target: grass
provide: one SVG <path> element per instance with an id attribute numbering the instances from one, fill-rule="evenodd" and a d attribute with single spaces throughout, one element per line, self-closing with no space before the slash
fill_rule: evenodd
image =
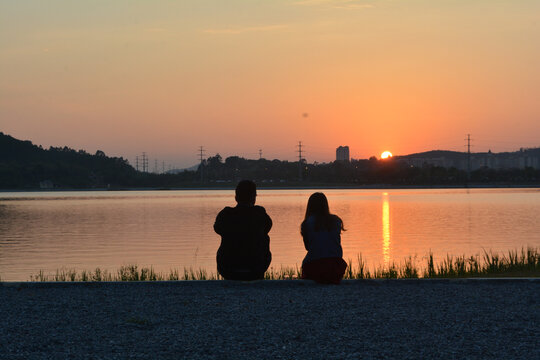
<path id="1" fill-rule="evenodd" d="M 41 282 L 53 281 L 60 282 L 90 282 L 113 281 L 165 281 L 188 280 L 218 280 L 222 277 L 213 273 L 208 274 L 205 269 L 194 270 L 190 268 L 180 272 L 176 269 L 172 270 L 168 273 L 158 273 L 151 267 L 143 267 L 139 268 L 138 265 L 123 265 L 115 272 L 111 272 L 97 268 L 93 271 L 83 270 L 81 272 L 71 269 L 64 269 L 56 270 L 55 274 L 46 274 L 41 270 L 35 275 L 30 275 L 30 281 Z"/>
<path id="2" fill-rule="evenodd" d="M 511 250 L 506 254 L 501 254 L 484 251 L 483 255 L 465 256 L 454 256 L 448 255 L 439 262 L 435 262 L 433 254 L 428 254 L 425 266 L 418 266 L 412 257 L 406 258 L 404 262 L 398 264 L 392 263 L 386 267 L 380 266 L 370 271 L 360 255 L 357 262 L 358 264 L 355 268 L 352 261 L 348 261 L 348 267 L 345 275 L 345 279 L 381 279 L 399 278 L 403 279 L 412 278 L 459 278 L 482 277 L 540 277 L 540 251 L 534 247 L 520 250 Z"/>
<path id="3" fill-rule="evenodd" d="M 301 277 L 301 269 L 297 265 L 294 267 L 284 267 L 282 266 L 278 269 L 274 269 L 272 266 L 265 274 L 265 280 L 284 280 L 297 279 Z"/>
<path id="4" fill-rule="evenodd" d="M 481 255 L 467 256 L 454 256 L 448 255 L 440 261 L 436 262 L 431 252 L 425 258 L 425 265 L 418 265 L 416 258 L 410 257 L 399 263 L 391 263 L 387 266 L 379 266 L 370 270 L 360 254 L 355 265 L 350 259 L 343 279 L 403 279 L 426 278 L 459 278 L 482 277 L 540 277 L 540 252 L 536 247 L 518 250 L 510 250 L 505 255 L 486 251 Z M 70 269 L 56 270 L 55 274 L 45 274 L 41 269 L 37 275 L 30 275 L 30 281 L 44 282 L 49 281 L 86 282 L 115 281 L 165 281 L 188 280 L 218 280 L 223 279 L 218 274 L 201 269 L 195 270 L 191 268 L 185 269 L 181 272 L 176 269 L 171 270 L 167 273 L 156 272 L 152 267 L 139 267 L 135 265 L 121 266 L 116 272 L 111 272 L 97 268 L 92 271 L 84 270 L 80 272 Z M 276 280 L 297 279 L 301 277 L 301 270 L 298 266 L 292 267 L 281 267 L 277 269 L 271 267 L 265 274 L 265 280 Z"/>

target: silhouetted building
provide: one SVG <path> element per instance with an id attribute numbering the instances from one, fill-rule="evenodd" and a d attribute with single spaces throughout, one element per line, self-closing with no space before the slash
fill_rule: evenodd
<path id="1" fill-rule="evenodd" d="M 339 146 L 336 150 L 336 160 L 339 161 L 349 161 L 349 147 L 347 146 Z"/>

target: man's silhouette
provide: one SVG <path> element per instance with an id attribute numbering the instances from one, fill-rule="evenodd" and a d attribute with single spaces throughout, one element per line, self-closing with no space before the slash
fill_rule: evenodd
<path id="1" fill-rule="evenodd" d="M 269 247 L 269 238 L 268 234 L 272 226 L 272 221 L 263 207 L 255 205 L 256 195 L 256 186 L 254 182 L 247 180 L 243 180 L 237 184 L 235 198 L 237 202 L 237 207 L 226 207 L 217 215 L 214 227 L 215 232 L 221 235 L 221 244 L 217 253 L 217 268 L 220 275 L 227 280 L 253 280 L 262 279 L 271 262 L 271 253 Z"/>

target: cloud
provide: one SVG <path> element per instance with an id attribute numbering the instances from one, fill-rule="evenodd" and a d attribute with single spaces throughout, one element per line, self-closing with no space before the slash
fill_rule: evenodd
<path id="1" fill-rule="evenodd" d="M 266 25 L 264 26 L 238 27 L 225 28 L 219 29 L 207 29 L 203 31 L 204 33 L 215 34 L 239 34 L 253 32 L 266 32 L 279 30 L 283 29 L 287 27 L 287 25 Z"/>
<path id="2" fill-rule="evenodd" d="M 350 3 L 348 4 L 335 5 L 332 7 L 339 9 L 365 9 L 374 8 L 375 6 L 371 4 L 364 4 Z"/>
<path id="3" fill-rule="evenodd" d="M 168 30 L 165 28 L 158 27 L 155 27 L 151 28 L 146 28 L 145 30 L 146 32 L 155 33 L 160 33 L 165 32 Z"/>
<path id="4" fill-rule="evenodd" d="M 296 5 L 313 6 L 323 6 L 331 8 L 342 9 L 365 9 L 374 8 L 375 6 L 370 3 L 366 3 L 366 1 L 358 0 L 302 0 L 295 2 Z"/>
<path id="5" fill-rule="evenodd" d="M 330 2 L 334 2 L 337 0 L 302 0 L 294 3 L 294 4 L 299 5 L 313 5 L 326 4 Z"/>

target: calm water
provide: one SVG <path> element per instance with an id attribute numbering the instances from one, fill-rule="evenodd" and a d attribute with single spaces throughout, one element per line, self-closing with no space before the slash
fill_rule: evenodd
<path id="1" fill-rule="evenodd" d="M 4 280 L 27 280 L 41 269 L 52 274 L 58 268 L 93 269 L 97 267 L 113 270 L 124 264 L 152 265 L 156 270 L 167 272 L 173 268 L 194 267 L 215 271 L 215 254 L 220 242 L 212 227 L 216 214 L 225 206 L 234 204 L 233 190 L 177 191 L 0 193 L 0 277 Z M 356 259 L 360 252 L 370 266 L 402 261 L 405 257 L 417 255 L 418 263 L 424 263 L 423 257 L 431 250 L 437 259 L 447 254 L 457 255 L 482 253 L 483 249 L 502 251 L 529 246 L 540 247 L 540 189 L 438 189 L 434 190 L 324 190 L 329 199 L 331 211 L 342 218 L 347 229 L 342 238 L 345 259 Z M 275 223 L 270 233 L 274 267 L 299 265 L 305 253 L 299 231 L 308 197 L 315 190 L 261 190 L 256 203 L 265 207 Z"/>

